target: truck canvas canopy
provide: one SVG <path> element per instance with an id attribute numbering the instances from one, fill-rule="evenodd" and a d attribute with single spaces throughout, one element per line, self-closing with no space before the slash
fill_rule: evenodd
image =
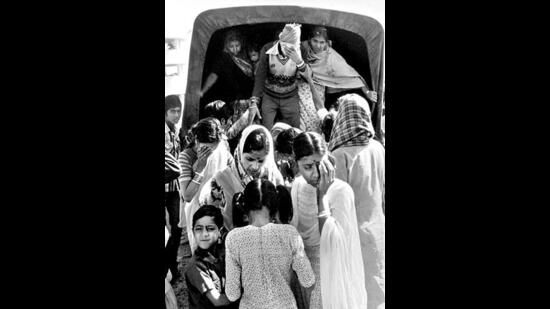
<path id="1" fill-rule="evenodd" d="M 182 129 L 187 130 L 189 126 L 199 120 L 200 106 L 200 99 L 196 90 L 201 88 L 202 81 L 208 73 L 204 70 L 209 67 L 208 61 L 222 48 L 213 48 L 213 46 L 220 47 L 221 33 L 224 29 L 234 27 L 256 27 L 256 34 L 262 34 L 261 44 L 274 40 L 276 33 L 270 30 L 281 30 L 284 23 L 299 23 L 305 25 L 320 25 L 328 28 L 330 39 L 341 44 L 332 46 L 364 77 L 368 87 L 379 93 L 378 104 L 383 101 L 383 77 L 384 31 L 382 26 L 376 19 L 366 16 L 357 14 L 326 9 L 295 6 L 248 6 L 214 9 L 205 11 L 198 15 L 194 23 L 191 37 Z M 378 105 L 373 112 L 373 120 L 378 136 L 380 129 L 381 109 Z M 302 32 L 302 40 L 306 39 L 307 32 Z M 264 29 L 263 34 L 259 29 Z M 267 33 L 266 29 L 272 33 Z"/>

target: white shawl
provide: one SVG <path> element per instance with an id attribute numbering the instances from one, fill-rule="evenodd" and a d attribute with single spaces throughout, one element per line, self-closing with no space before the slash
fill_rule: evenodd
<path id="1" fill-rule="evenodd" d="M 320 273 L 323 309 L 346 309 L 367 308 L 367 295 L 365 285 L 362 256 L 357 223 L 353 191 L 347 183 L 336 179 L 327 192 L 324 198 L 325 205 L 329 205 L 331 213 L 330 217 L 325 221 L 321 234 L 320 247 L 321 269 Z"/>

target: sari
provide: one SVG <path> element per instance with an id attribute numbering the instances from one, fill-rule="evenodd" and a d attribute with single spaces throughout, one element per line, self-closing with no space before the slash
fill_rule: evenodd
<path id="1" fill-rule="evenodd" d="M 233 227 L 233 195 L 244 190 L 245 186 L 254 178 L 245 171 L 242 163 L 243 159 L 243 153 L 245 141 L 252 132 L 257 129 L 263 130 L 266 136 L 269 145 L 268 152 L 261 170 L 260 177 L 271 181 L 275 186 L 284 184 L 283 178 L 276 165 L 274 157 L 274 153 L 273 140 L 269 131 L 264 126 L 258 125 L 249 125 L 243 132 L 238 146 L 235 150 L 232 163 L 224 169 L 217 172 L 213 177 L 215 184 L 221 188 L 225 200 L 225 204 L 222 211 L 224 219 L 224 224 L 230 231 Z M 211 188 L 205 186 L 201 192 L 201 196 L 210 196 L 212 192 Z"/>
<path id="2" fill-rule="evenodd" d="M 225 46 L 223 52 L 228 54 L 232 60 L 235 65 L 247 76 L 251 78 L 253 78 L 254 72 L 254 68 L 252 64 L 247 60 L 244 58 L 246 57 L 243 52 L 240 52 L 237 56 L 233 55 Z"/>

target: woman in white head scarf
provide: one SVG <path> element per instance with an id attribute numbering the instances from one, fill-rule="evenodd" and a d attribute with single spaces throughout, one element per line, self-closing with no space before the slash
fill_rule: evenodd
<path id="1" fill-rule="evenodd" d="M 273 140 L 270 133 L 264 126 L 258 125 L 251 125 L 243 131 L 238 147 L 235 150 L 234 159 L 231 165 L 215 174 L 211 183 L 212 187 L 219 187 L 223 194 L 224 204 L 223 211 L 225 227 L 230 230 L 234 227 L 233 208 L 233 197 L 235 193 L 242 192 L 246 186 L 252 179 L 259 178 L 264 178 L 269 180 L 276 185 L 284 185 L 283 178 L 278 169 L 275 162 L 274 155 Z M 212 188 L 204 187 L 200 195 L 206 196 L 211 195 Z"/>

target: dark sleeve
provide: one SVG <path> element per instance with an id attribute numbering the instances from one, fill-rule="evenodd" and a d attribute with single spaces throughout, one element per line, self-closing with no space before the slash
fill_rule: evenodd
<path id="1" fill-rule="evenodd" d="M 199 292 L 199 293 L 203 294 L 211 290 L 216 289 L 215 285 L 210 276 L 210 274 L 197 263 L 192 263 L 185 273 L 186 279 L 188 283 L 196 288 Z"/>
<path id="2" fill-rule="evenodd" d="M 217 56 L 211 68 L 211 73 L 215 73 L 218 77 L 222 75 L 223 73 L 225 61 L 225 56 L 223 51 L 222 53 L 218 58 Z"/>
<path id="3" fill-rule="evenodd" d="M 266 56 L 266 51 L 273 46 L 275 42 L 270 42 L 263 46 L 260 52 L 260 57 L 256 71 L 254 86 L 252 96 L 262 97 L 264 84 L 267 74 L 269 67 L 269 58 L 267 54 Z"/>

